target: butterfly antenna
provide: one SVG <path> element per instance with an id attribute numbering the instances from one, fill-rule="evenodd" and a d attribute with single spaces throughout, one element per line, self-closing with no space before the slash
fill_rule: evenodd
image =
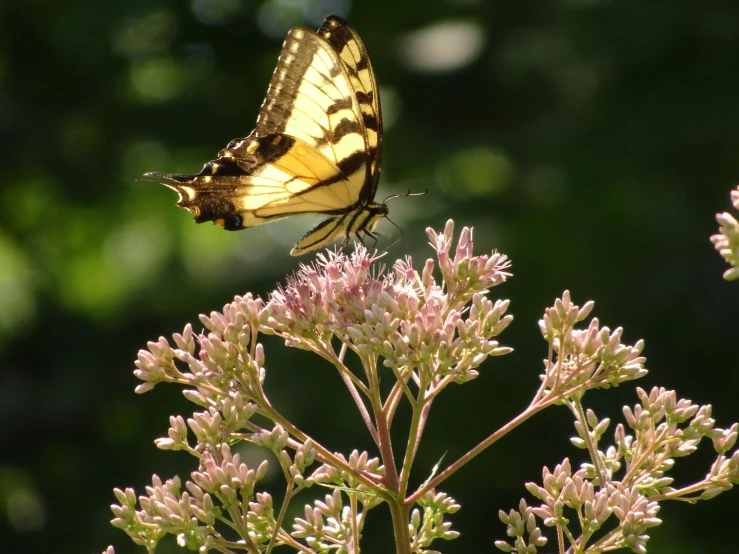
<path id="1" fill-rule="evenodd" d="M 391 195 L 387 197 L 383 200 L 382 204 L 384 204 L 391 199 L 397 198 L 399 197 L 403 197 L 422 196 L 428 193 L 428 188 L 427 188 L 423 191 L 425 192 L 417 193 L 412 193 L 409 188 L 408 193 L 397 194 Z"/>
<path id="2" fill-rule="evenodd" d="M 389 200 L 400 197 L 422 196 L 428 193 L 428 187 L 423 192 L 419 193 L 412 193 L 410 189 L 405 193 L 391 195 L 385 198 L 382 203 L 383 204 L 387 203 Z M 393 246 L 401 240 L 404 233 L 403 229 L 390 219 L 386 213 L 383 217 L 386 219 L 394 226 L 400 231 L 400 237 L 390 244 L 387 248 L 389 248 Z M 375 239 L 376 241 L 376 236 L 372 235 Z"/>

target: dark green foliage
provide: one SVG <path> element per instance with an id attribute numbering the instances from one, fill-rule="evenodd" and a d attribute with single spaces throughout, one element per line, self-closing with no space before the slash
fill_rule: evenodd
<path id="1" fill-rule="evenodd" d="M 377 197 L 429 187 L 428 196 L 392 200 L 390 217 L 405 229 L 401 241 L 391 247 L 391 260 L 408 251 L 419 262 L 430 255 L 423 227 L 441 228 L 448 217 L 474 228 L 477 249 L 497 248 L 512 258 L 515 277 L 499 290 L 516 316 L 505 342 L 517 349 L 457 396 L 452 390 L 435 409 L 416 466 L 431 469 L 445 451 L 452 460 L 529 403 L 547 349 L 535 324 L 544 308 L 567 287 L 579 302 L 595 298 L 603 325 L 623 326 L 629 343 L 645 338 L 649 373 L 640 386 L 663 385 L 698 403 L 711 403 L 721 425 L 739 419 L 736 343 L 739 288 L 720 277 L 726 266 L 707 239 L 716 229 L 714 213 L 729 209 L 728 194 L 739 178 L 739 74 L 734 68 L 739 42 L 739 4 L 569 0 L 527 3 L 399 1 L 388 4 L 363 2 L 344 15 L 364 38 L 382 91 L 386 118 L 383 176 Z M 166 432 L 168 415 L 187 409 L 187 403 L 166 387 L 141 397 L 134 396 L 133 360 L 139 347 L 248 291 L 262 295 L 297 267 L 288 250 L 310 222 L 281 222 L 236 234 L 193 223 L 170 190 L 135 179 L 146 171 L 195 172 L 229 140 L 251 132 L 286 29 L 297 22 L 316 27 L 327 13 L 306 22 L 295 12 L 272 38 L 256 22 L 268 20 L 269 9 L 254 1 L 117 2 L 37 0 L 0 5 L 0 425 L 3 440 L 0 467 L 0 530 L 4 553 L 93 552 L 115 543 L 119 554 L 133 551 L 127 537 L 108 525 L 113 486 L 135 485 L 141 491 L 154 471 L 163 476 L 187 470 L 189 457 L 155 450 L 152 440 Z M 448 481 L 444 488 L 463 506 L 454 519 L 462 538 L 444 545 L 446 552 L 490 551 L 504 530 L 494 514 L 517 503 L 527 482 L 568 455 L 579 464 L 566 439 L 573 431 L 553 415 L 510 436 Z M 336 450 L 358 446 L 361 421 L 349 421 L 350 403 L 314 403 L 315 397 L 343 385 L 330 366 L 305 367 L 306 355 L 270 346 L 268 388 L 291 418 Z M 648 547 L 654 553 L 739 550 L 734 530 L 723 525 L 739 501 L 733 492 L 705 504 L 669 506 Z M 460 18 L 479 27 L 485 43 L 477 59 L 453 72 L 415 73 L 402 54 L 403 35 L 436 22 Z M 602 393 L 602 416 L 634 400 L 632 386 Z M 387 551 L 390 536 L 366 542 L 367 552 Z M 389 235 L 379 247 L 391 244 L 399 233 L 389 224 L 379 225 Z M 325 385 L 315 391 L 311 371 L 325 374 Z M 301 418 L 304 402 L 311 402 L 312 415 Z M 379 538 L 387 521 L 372 522 Z M 698 477 L 707 469 L 695 462 Z"/>

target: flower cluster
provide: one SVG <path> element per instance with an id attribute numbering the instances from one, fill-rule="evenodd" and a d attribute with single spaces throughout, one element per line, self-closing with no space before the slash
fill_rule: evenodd
<path id="1" fill-rule="evenodd" d="M 727 212 L 716 214 L 716 218 L 719 224 L 719 232 L 711 236 L 711 241 L 718 252 L 732 267 L 724 273 L 724 278 L 727 280 L 739 279 L 739 223 L 736 218 Z M 731 198 L 734 208 L 739 210 L 739 187 L 731 192 Z"/>
<path id="2" fill-rule="evenodd" d="M 711 498 L 739 483 L 739 449 L 729 456 L 725 455 L 735 444 L 739 427 L 735 423 L 728 429 L 715 429 L 710 406 L 699 406 L 686 399 L 678 399 L 675 392 L 656 387 L 649 392 L 636 388 L 641 403 L 623 410 L 626 425 L 618 424 L 615 429 L 613 444 L 600 448 L 601 439 L 610 423 L 608 419 L 598 420 L 593 410 L 588 410 L 584 421 L 576 419 L 577 436 L 572 440 L 575 445 L 584 449 L 592 448 L 595 455 L 574 474 L 567 458 L 552 471 L 544 468 L 541 485 L 528 482 L 526 489 L 542 503 L 532 508 L 522 499 L 518 508 L 498 514 L 513 542 L 497 541 L 495 546 L 506 552 L 525 552 L 533 554 L 548 541 L 536 520 L 546 527 L 553 527 L 581 552 L 598 552 L 626 548 L 641 554 L 646 552 L 647 529 L 662 523 L 657 516 L 662 501 L 673 499 L 692 501 Z M 703 437 L 712 439 L 717 457 L 705 478 L 686 487 L 673 488 L 673 480 L 667 474 L 674 466 L 677 458 L 692 454 Z M 633 434 L 626 433 L 627 426 Z"/>
<path id="3" fill-rule="evenodd" d="M 423 549 L 437 539 L 452 540 L 459 536 L 458 532 L 451 530 L 451 522 L 445 520 L 445 515 L 456 513 L 461 507 L 453 498 L 444 493 L 437 493 L 432 489 L 423 495 L 418 502 L 423 510 L 417 509 L 413 510 L 410 517 L 412 549 L 415 552 L 433 554 Z"/>
<path id="4" fill-rule="evenodd" d="M 624 548 L 643 554 L 662 502 L 673 499 L 695 501 L 710 498 L 739 484 L 739 451 L 734 451 L 739 425 L 717 429 L 709 405 L 699 406 L 665 389 L 637 390 L 640 403 L 623 409 L 624 423 L 616 424 L 610 444 L 605 440 L 612 423 L 583 404 L 588 390 L 617 386 L 646 375 L 643 340 L 624 345 L 622 328 L 612 330 L 590 316 L 595 303 L 574 304 L 567 291 L 546 310 L 538 325 L 548 346 L 541 383 L 528 407 L 441 471 L 435 470 L 414 492 L 409 490 L 413 462 L 435 399 L 447 386 L 472 381 L 487 358 L 512 352 L 496 339 L 512 321 L 507 300 L 489 298 L 490 289 L 507 281 L 509 262 L 503 254 L 474 255 L 471 229 L 464 228 L 455 247 L 451 220 L 441 233 L 426 231 L 436 255 L 416 271 L 410 258 L 398 260 L 387 271 L 377 263 L 380 258 L 359 244 L 352 255 L 329 251 L 299 271 L 265 301 L 250 294 L 238 296 L 221 311 L 199 317 L 204 330 L 197 334 L 189 323 L 182 333 L 150 342 L 136 359 L 137 392 L 144 393 L 161 383 L 176 383 L 198 408 L 190 417 L 171 416 L 167 436 L 155 440 L 159 449 L 185 451 L 197 459 L 197 468 L 184 483 L 177 477 L 164 480 L 155 475 L 144 495 L 116 488 L 113 524 L 152 553 L 163 536 L 174 535 L 180 547 L 200 551 L 269 553 L 280 545 L 305 553 L 358 552 L 370 511 L 384 504 L 390 511 L 397 554 L 433 554 L 432 542 L 457 538 L 448 518 L 461 508 L 439 485 L 507 433 L 554 404 L 571 410 L 576 435 L 570 441 L 588 457 L 574 472 L 568 458 L 551 470 L 544 468 L 541 484 L 529 483 L 525 487 L 538 500 L 534 506 L 521 499 L 517 509 L 499 513 L 510 540 L 495 542 L 501 551 L 534 554 L 547 543 L 546 528 L 555 529 L 559 552 L 597 553 Z M 268 376 L 265 351 L 258 338 L 265 334 L 280 336 L 287 345 L 317 354 L 337 370 L 362 417 L 378 455 L 356 450 L 347 455 L 332 451 L 280 413 L 269 400 L 263 386 Z M 717 456 L 704 479 L 676 488 L 671 472 L 678 459 L 693 453 L 705 437 L 711 440 Z M 287 488 L 276 506 L 270 493 L 259 489 L 268 462 L 250 468 L 239 453 L 243 443 L 269 451 L 282 473 Z M 315 497 L 290 524 L 285 520 L 295 496 L 316 485 L 330 490 Z M 739 225 L 725 213 L 721 251 L 739 242 Z M 401 433 L 392 427 L 401 402 L 405 402 L 410 420 Z M 355 356 L 360 364 L 347 364 L 346 356 Z"/>
<path id="5" fill-rule="evenodd" d="M 438 261 L 428 259 L 419 273 L 408 258 L 397 261 L 387 273 L 378 263 L 379 257 L 359 244 L 351 255 L 330 251 L 319 255 L 314 265 L 304 265 L 265 301 L 250 294 L 238 296 L 221 310 L 199 318 L 205 329 L 198 335 L 190 324 L 170 341 L 162 337 L 138 353 L 135 374 L 143 383 L 135 390 L 141 394 L 164 382 L 185 386 L 184 395 L 201 409 L 187 418 L 172 415 L 167 436 L 156 440 L 159 449 L 186 451 L 198 459 L 198 468 L 182 486 L 179 478 L 163 480 L 154 475 L 152 486 L 137 500 L 133 489 L 117 490 L 113 524 L 152 552 L 163 535 L 174 534 L 180 546 L 201 551 L 241 549 L 259 553 L 284 544 L 305 552 L 357 551 L 368 511 L 385 502 L 391 507 L 399 552 L 425 552 L 431 541 L 457 537 L 444 517 L 460 509 L 453 499 L 427 485 L 415 493 L 417 500 L 405 500 L 411 467 L 433 399 L 449 384 L 466 382 L 478 376 L 478 367 L 489 357 L 511 352 L 495 339 L 513 320 L 506 313 L 509 301 L 488 299 L 487 292 L 509 278 L 507 257 L 497 253 L 473 255 L 472 229 L 464 228 L 455 248 L 453 239 L 454 225 L 450 220 L 442 233 L 426 231 Z M 379 458 L 355 451 L 348 455 L 332 452 L 290 422 L 271 405 L 263 387 L 267 374 L 264 348 L 259 341 L 259 334 L 279 335 L 290 346 L 308 350 L 324 358 L 340 372 L 380 452 Z M 255 469 L 248 467 L 234 450 L 243 440 L 274 453 L 287 483 L 287 493 L 278 510 L 269 494 L 256 489 L 266 471 L 267 461 Z M 413 421 L 403 459 L 397 461 L 389 440 L 393 417 L 403 398 L 411 405 Z M 304 516 L 295 519 L 290 533 L 283 524 L 288 505 L 296 494 L 317 484 L 334 490 L 305 508 Z M 379 384 L 381 368 L 397 382 L 383 399 Z M 359 357 L 364 374 L 353 372 L 344 362 L 348 351 Z M 433 277 L 437 263 L 441 281 Z"/>
<path id="6" fill-rule="evenodd" d="M 232 454 L 229 447 L 223 444 L 218 455 L 206 451 L 199 471 L 192 472 L 192 480 L 186 482 L 184 491 L 179 476 L 164 482 L 154 474 L 152 485 L 146 488 L 147 494 L 138 498 L 140 509 L 136 509 L 137 499 L 133 489 L 115 489 L 114 493 L 120 504 L 112 507 L 115 517 L 111 524 L 126 531 L 135 543 L 153 550 L 160 539 L 167 533 L 176 535 L 178 544 L 189 549 L 206 551 L 225 539 L 216 528 L 216 522 L 226 514 L 236 515 L 242 506 L 248 504 L 248 512 L 239 518 L 232 518 L 235 524 L 240 524 L 247 544 L 266 545 L 271 540 L 274 529 L 274 516 L 269 495 L 255 493 L 255 486 L 265 475 L 268 463 L 264 462 L 255 470 L 249 468 L 240 459 L 238 454 Z"/>
<path id="7" fill-rule="evenodd" d="M 551 344 L 550 354 L 556 355 L 556 361 L 550 356 L 545 365 L 545 373 L 541 376 L 542 388 L 538 397 L 565 392 L 569 395 L 574 391 L 589 388 L 615 386 L 625 381 L 639 378 L 647 374 L 647 370 L 642 366 L 646 359 L 640 355 L 645 343 L 641 340 L 632 346 L 621 344 L 623 329 L 619 328 L 612 331 L 607 327 L 600 327 L 598 318 L 593 318 L 585 329 L 576 329 L 575 325 L 588 317 L 594 306 L 594 302 L 589 301 L 581 308 L 571 302 L 569 291 L 565 291 L 561 299 L 557 299 L 552 307 L 546 309 L 543 319 L 539 321 L 539 327 L 545 340 Z"/>
<path id="8" fill-rule="evenodd" d="M 361 356 L 377 355 L 383 358 L 385 366 L 408 373 L 419 369 L 428 380 L 450 376 L 458 383 L 477 377 L 476 369 L 489 355 L 501 355 L 512 351 L 493 340 L 512 322 L 512 317 L 504 315 L 510 302 L 500 300 L 493 302 L 484 296 L 486 290 L 505 281 L 509 264 L 506 256 L 499 254 L 472 256 L 472 230 L 463 229 L 455 254 L 450 258 L 454 225 L 450 220 L 443 234 L 428 230 L 428 235 L 436 252 L 443 281 L 440 285 L 433 278 L 434 262 L 428 259 L 421 274 L 412 267 L 412 259 L 398 260 L 388 274 L 372 274 L 374 258 L 360 245 L 351 257 L 331 252 L 319 255 L 316 266 L 303 266 L 294 277 L 272 294 L 267 309 L 267 325 L 259 330 L 266 333 L 275 332 L 285 337 L 289 344 L 313 351 L 331 360 L 335 357 L 330 347 L 330 339 L 335 336 Z M 469 314 L 463 318 L 470 302 Z"/>

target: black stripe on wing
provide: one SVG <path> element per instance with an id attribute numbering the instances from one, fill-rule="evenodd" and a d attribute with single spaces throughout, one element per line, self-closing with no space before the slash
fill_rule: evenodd
<path id="1" fill-rule="evenodd" d="M 349 180 L 360 170 L 364 176 L 362 185 L 357 191 L 357 198 L 362 205 L 372 201 L 377 187 L 381 123 L 376 115 L 379 107 L 376 88 L 365 50 L 358 36 L 345 21 L 336 18 L 328 18 L 318 33 L 302 27 L 295 28 L 288 33 L 257 122 L 256 134 L 287 133 L 316 147 L 333 160 Z M 356 134 L 358 144 L 349 147 L 341 140 Z M 348 55 L 347 47 L 357 54 L 357 59 Z"/>
<path id="2" fill-rule="evenodd" d="M 294 27 L 289 32 L 285 40 L 258 117 L 255 131 L 259 135 L 278 133 L 284 133 L 291 116 L 307 72 L 314 65 L 314 59 L 319 52 L 325 50 L 331 51 L 330 47 L 313 31 L 304 27 Z M 333 63 L 328 67 L 322 67 L 319 72 L 324 78 L 321 86 L 316 90 L 316 94 L 322 94 L 320 87 L 333 87 L 333 81 L 343 70 L 333 54 Z M 322 70 L 328 70 L 329 76 L 324 75 Z"/>
<path id="3" fill-rule="evenodd" d="M 328 16 L 316 33 L 325 39 L 338 54 L 344 68 L 354 85 L 353 89 L 362 112 L 363 124 L 365 128 L 365 138 L 370 165 L 371 180 L 369 185 L 362 190 L 362 201 L 367 202 L 373 200 L 378 186 L 381 167 L 383 128 L 379 93 L 369 56 L 363 42 L 351 25 L 344 20 L 336 16 Z"/>

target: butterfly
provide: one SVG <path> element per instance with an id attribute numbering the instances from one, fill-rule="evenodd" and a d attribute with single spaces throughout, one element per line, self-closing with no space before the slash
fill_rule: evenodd
<path id="1" fill-rule="evenodd" d="M 376 239 L 374 230 L 379 220 L 388 214 L 387 204 L 374 202 L 381 169 L 383 127 L 379 94 L 374 74 L 365 46 L 356 31 L 344 19 L 330 15 L 316 32 L 304 27 L 294 27 L 288 32 L 254 129 L 248 137 L 233 140 L 195 175 L 148 172 L 143 176 L 173 189 L 180 195 L 177 205 L 192 212 L 197 223 L 212 221 L 227 230 L 240 230 L 297 214 L 316 213 L 329 216 L 306 233 L 290 252 L 295 256 L 323 247 L 342 237 L 347 245 L 351 235 Z"/>

